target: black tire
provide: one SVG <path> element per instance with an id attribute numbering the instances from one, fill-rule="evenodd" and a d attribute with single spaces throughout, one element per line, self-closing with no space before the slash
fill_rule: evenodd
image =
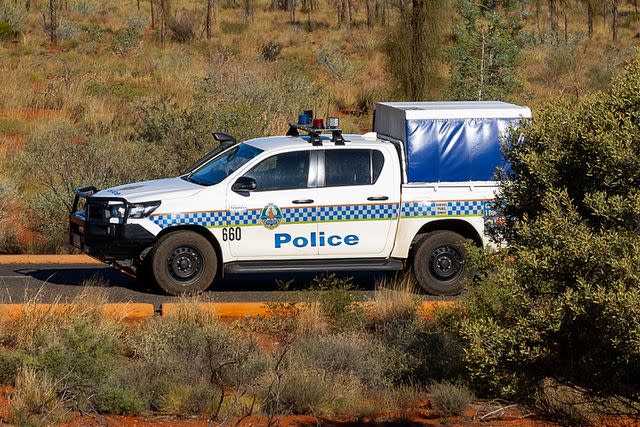
<path id="1" fill-rule="evenodd" d="M 183 230 L 170 233 L 160 238 L 155 244 L 151 254 L 151 269 L 156 284 L 169 295 L 191 295 L 199 293 L 205 290 L 213 283 L 217 270 L 217 259 L 215 250 L 209 241 L 200 234 L 187 230 Z"/>
<path id="2" fill-rule="evenodd" d="M 461 292 L 469 271 L 465 265 L 466 255 L 464 245 L 465 240 L 463 236 L 451 231 L 436 231 L 426 235 L 417 245 L 413 262 L 414 273 L 419 284 L 428 292 L 438 295 L 456 295 Z"/>

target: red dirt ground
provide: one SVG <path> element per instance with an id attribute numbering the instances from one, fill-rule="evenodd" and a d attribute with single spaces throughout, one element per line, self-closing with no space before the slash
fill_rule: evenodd
<path id="1" fill-rule="evenodd" d="M 423 408 L 399 420 L 391 414 L 373 419 L 360 420 L 341 418 L 331 419 L 327 418 L 307 416 L 288 416 L 278 417 L 272 420 L 273 425 L 289 427 L 314 426 L 318 425 L 334 427 L 371 426 L 459 426 L 466 427 L 473 426 L 522 427 L 557 426 L 540 420 L 524 419 L 522 411 L 511 409 L 497 417 L 493 417 L 482 420 L 482 415 L 490 412 L 486 403 L 479 403 L 467 411 L 463 416 L 446 418 L 437 418 L 427 407 L 426 401 Z M 79 416 L 59 426 L 64 427 L 79 427 L 92 426 L 126 427 L 130 426 L 143 427 L 203 427 L 220 423 L 210 423 L 204 417 L 194 418 L 179 418 L 171 416 L 137 417 L 119 416 Z M 13 387 L 0 387 L 0 425 L 8 425 L 9 413 L 9 397 Z M 228 419 L 228 425 L 235 426 L 247 427 L 268 425 L 268 418 L 264 416 L 253 416 L 242 419 Z"/>
<path id="2" fill-rule="evenodd" d="M 13 117 L 28 120 L 47 118 L 58 117 L 62 117 L 64 114 L 64 112 L 60 110 L 47 109 L 29 108 L 24 109 L 0 109 L 0 117 Z"/>

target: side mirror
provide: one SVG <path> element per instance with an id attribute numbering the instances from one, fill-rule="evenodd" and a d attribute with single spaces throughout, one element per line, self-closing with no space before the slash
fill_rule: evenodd
<path id="1" fill-rule="evenodd" d="M 232 186 L 232 191 L 251 191 L 257 189 L 257 183 L 255 179 L 250 177 L 243 176 L 238 178 Z"/>

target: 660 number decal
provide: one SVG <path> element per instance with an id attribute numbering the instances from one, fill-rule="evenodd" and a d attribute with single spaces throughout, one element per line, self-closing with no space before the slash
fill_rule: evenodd
<path id="1" fill-rule="evenodd" d="M 241 232 L 241 228 L 239 227 L 231 227 L 229 228 L 222 228 L 222 237 L 223 241 L 240 241 L 242 233 Z"/>

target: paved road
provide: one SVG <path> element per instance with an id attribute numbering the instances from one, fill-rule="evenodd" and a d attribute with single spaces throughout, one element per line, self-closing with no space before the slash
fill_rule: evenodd
<path id="1" fill-rule="evenodd" d="M 135 279 L 107 266 L 93 265 L 55 265 L 51 264 L 13 265 L 0 265 L 0 302 L 9 303 L 19 303 L 36 297 L 41 302 L 70 301 L 84 289 L 83 283 L 88 280 L 100 284 L 109 302 L 127 302 L 152 303 L 158 306 L 163 302 L 175 301 L 177 298 L 164 295 L 156 288 L 142 289 Z M 202 300 L 227 302 L 278 301 L 295 299 L 299 297 L 298 291 L 303 291 L 317 274 L 281 274 L 276 277 L 282 282 L 292 281 L 288 291 L 282 291 L 273 275 L 244 275 L 228 276 L 215 282 L 211 290 L 201 296 Z M 340 277 L 353 277 L 353 283 L 359 289 L 358 293 L 364 300 L 372 297 L 376 282 L 385 276 L 381 273 L 355 273 L 341 273 Z M 425 295 L 425 300 L 431 298 Z"/>

